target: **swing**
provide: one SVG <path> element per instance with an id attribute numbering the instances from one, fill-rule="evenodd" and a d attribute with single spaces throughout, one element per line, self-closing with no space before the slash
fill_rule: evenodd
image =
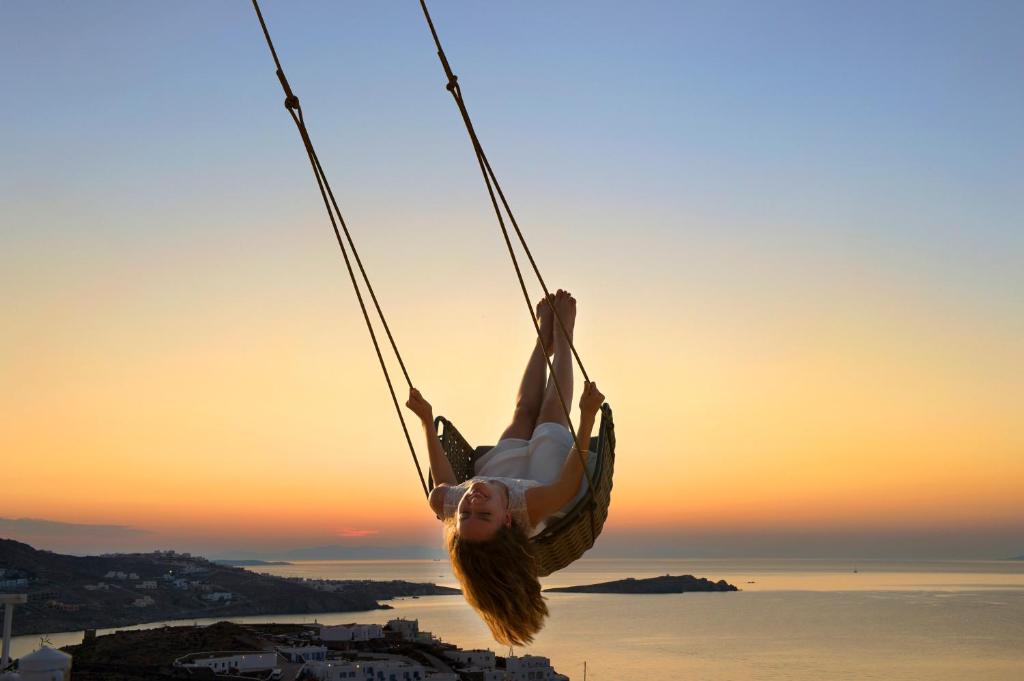
<path id="1" fill-rule="evenodd" d="M 601 420 L 597 438 L 592 438 L 587 458 L 583 463 L 586 486 L 561 510 L 548 518 L 546 527 L 531 539 L 538 562 L 538 576 L 546 576 L 569 565 L 591 548 L 602 530 L 607 517 L 614 472 L 615 434 L 611 407 L 606 402 L 601 409 Z M 429 498 L 430 489 L 421 468 L 352 263 L 353 258 L 410 390 L 413 384 L 310 138 L 299 100 L 292 91 L 284 73 L 257 0 L 251 0 L 276 66 L 276 73 L 285 95 L 284 103 L 301 137 L 383 373 L 425 495 Z M 549 292 L 473 127 L 457 79 L 448 62 L 424 0 L 419 0 L 447 79 L 446 89 L 452 94 L 466 127 L 535 329 L 543 347 L 544 342 L 502 212 L 503 208 L 526 254 L 546 297 Z M 440 415 L 434 420 L 439 439 L 459 483 L 474 477 L 474 461 L 491 447 L 472 447 L 449 420 Z M 589 382 L 589 376 L 558 314 L 554 311 L 557 325 L 568 340 L 572 353 L 585 379 Z M 584 456 L 579 451 L 570 413 L 558 382 L 553 380 L 579 456 Z M 554 374 L 550 358 L 546 353 L 549 371 Z"/>

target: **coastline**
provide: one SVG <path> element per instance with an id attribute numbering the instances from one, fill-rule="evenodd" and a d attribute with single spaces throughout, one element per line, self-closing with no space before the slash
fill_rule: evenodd
<path id="1" fill-rule="evenodd" d="M 536 643 L 536 650 L 550 657 L 553 665 L 576 679 L 583 659 L 589 659 L 592 672 L 616 670 L 612 678 L 633 681 L 661 678 L 667 665 L 695 678 L 707 678 L 706 655 L 696 655 L 671 631 L 688 630 L 691 644 L 715 652 L 715 664 L 738 679 L 750 675 L 749 657 L 734 657 L 719 647 L 724 636 L 757 659 L 786 662 L 786 668 L 806 671 L 808 660 L 820 665 L 836 662 L 835 639 L 852 636 L 858 641 L 857 651 L 839 660 L 880 678 L 892 678 L 892 665 L 906 665 L 907 646 L 922 645 L 911 633 L 926 627 L 933 635 L 921 659 L 938 659 L 952 670 L 946 681 L 963 681 L 977 677 L 968 673 L 984 655 L 991 665 L 1019 665 L 1024 658 L 1007 646 L 1024 632 L 1016 613 L 1024 614 L 1024 586 L 1003 590 L 974 590 L 963 584 L 958 591 L 885 590 L 832 592 L 804 590 L 766 591 L 744 590 L 723 598 L 721 594 L 695 593 L 676 596 L 554 593 L 548 596 L 558 616 L 550 621 Z M 422 626 L 465 648 L 494 648 L 492 638 L 459 598 L 393 599 L 390 610 L 316 615 L 317 622 L 330 625 L 362 622 L 383 624 L 391 618 L 419 619 Z M 591 644 L 595 620 L 613 611 L 630 634 L 617 645 L 595 650 Z M 974 631 L 1003 646 L 1004 653 L 993 660 L 991 644 L 972 644 L 966 650 L 958 644 L 965 630 L 956 625 L 956 613 L 990 613 L 978 621 Z M 312 615 L 239 617 L 240 624 L 274 621 L 283 624 L 309 623 Z M 50 636 L 54 648 L 82 642 L 82 631 Z M 16 656 L 38 648 L 39 636 L 15 639 Z M 798 673 L 792 676 L 765 675 L 766 681 L 815 681 L 810 675 Z M 1018 677 L 993 671 L 992 681 L 1010 681 Z M 815 613 L 840 612 L 846 616 L 822 620 Z M 873 622 L 873 627 L 857 626 L 857 622 Z M 159 627 L 163 622 L 150 622 L 145 627 Z M 659 641 L 654 649 L 646 641 Z M 191 619 L 176 624 L 193 625 Z"/>
<path id="2" fill-rule="evenodd" d="M 282 612 L 304 615 L 391 609 L 383 602 L 397 597 L 458 594 L 458 590 L 428 582 L 416 582 L 398 579 L 313 579 L 297 576 L 275 576 L 237 567 L 221 565 L 198 556 L 166 550 L 142 554 L 104 554 L 97 556 L 73 556 L 44 551 L 14 540 L 0 539 L 0 565 L 8 577 L 9 587 L 27 596 L 27 602 L 18 606 L 12 633 L 17 636 L 39 634 L 58 629 L 73 631 L 134 626 L 146 622 L 213 618 L 220 619 L 270 615 Z"/>

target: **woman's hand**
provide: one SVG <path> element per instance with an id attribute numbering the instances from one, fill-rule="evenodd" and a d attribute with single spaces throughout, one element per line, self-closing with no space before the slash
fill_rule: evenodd
<path id="1" fill-rule="evenodd" d="M 599 391 L 595 382 L 586 382 L 579 404 L 582 415 L 593 418 L 600 409 L 606 397 Z"/>
<path id="2" fill-rule="evenodd" d="M 431 404 L 425 400 L 420 392 L 416 388 L 411 388 L 408 399 L 405 406 L 418 416 L 423 423 L 433 423 L 433 413 Z"/>

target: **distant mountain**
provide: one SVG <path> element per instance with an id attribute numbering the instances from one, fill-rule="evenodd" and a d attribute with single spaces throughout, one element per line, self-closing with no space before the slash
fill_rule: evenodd
<path id="1" fill-rule="evenodd" d="M 1022 554 L 1022 555 L 1011 558 L 1008 560 L 1017 560 L 1024 561 L 1024 554 Z"/>
<path id="2" fill-rule="evenodd" d="M 397 559 L 430 559 L 441 556 L 441 549 L 414 545 L 387 547 L 370 546 L 366 547 L 356 547 L 341 545 L 327 545 L 323 546 L 291 550 L 280 556 L 286 560 L 348 560 Z"/>
<path id="3" fill-rule="evenodd" d="M 157 621 L 198 618 L 225 618 L 244 615 L 319 613 L 370 610 L 390 607 L 377 602 L 401 596 L 459 593 L 455 590 L 428 584 L 393 581 L 356 581 L 322 580 L 316 583 L 298 579 L 286 579 L 214 563 L 204 558 L 168 551 L 140 554 L 107 554 L 99 556 L 69 556 L 41 550 L 14 540 L 0 539 L 0 563 L 5 579 L 25 580 L 15 590 L 28 594 L 28 603 L 18 606 L 14 619 L 14 635 L 113 627 Z"/>
<path id="4" fill-rule="evenodd" d="M 229 555 L 217 558 L 221 561 L 225 561 L 236 564 L 244 560 L 282 561 L 323 560 L 398 560 L 421 559 L 427 560 L 444 557 L 444 551 L 439 547 L 431 547 L 416 545 L 386 546 L 356 546 L 336 544 L 280 551 L 276 550 L 263 552 L 243 551 L 234 551 Z"/>

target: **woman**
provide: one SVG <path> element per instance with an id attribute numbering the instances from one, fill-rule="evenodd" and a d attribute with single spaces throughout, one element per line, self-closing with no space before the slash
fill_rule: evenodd
<path id="1" fill-rule="evenodd" d="M 462 586 L 465 598 L 482 616 L 497 641 L 505 645 L 527 645 L 542 626 L 548 613 L 537 574 L 537 565 L 529 538 L 543 529 L 545 520 L 572 500 L 581 488 L 583 464 L 574 447 L 566 416 L 573 389 L 573 359 L 570 345 L 576 314 L 576 300 L 567 292 L 560 290 L 536 306 L 543 343 L 538 339 L 521 381 L 513 418 L 495 447 L 476 459 L 474 477 L 459 485 L 435 433 L 432 406 L 413 388 L 406 406 L 420 418 L 425 431 L 434 486 L 428 503 L 445 525 L 445 540 L 454 573 Z M 595 418 L 604 400 L 595 383 L 587 383 L 580 401 L 580 415 L 576 440 L 581 451 L 587 453 Z M 547 365 L 544 349 L 553 352 L 552 367 L 566 404 L 560 404 L 554 380 L 545 381 Z M 554 307 L 567 333 L 555 332 Z"/>

